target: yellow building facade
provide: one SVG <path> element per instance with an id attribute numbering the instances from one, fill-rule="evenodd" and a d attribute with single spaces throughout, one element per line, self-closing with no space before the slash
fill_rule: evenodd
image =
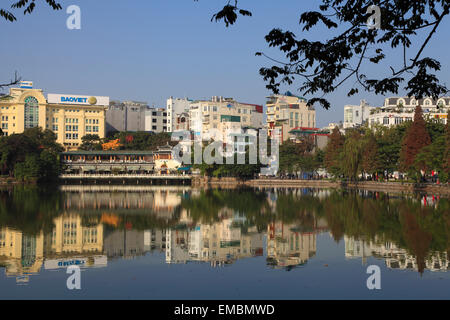
<path id="1" fill-rule="evenodd" d="M 106 109 L 109 104 L 109 98 L 105 97 L 50 94 L 46 97 L 41 89 L 11 88 L 9 94 L 0 97 L 0 109 L 1 129 L 5 135 L 19 134 L 24 132 L 25 129 L 39 127 L 53 131 L 57 136 L 57 142 L 61 144 L 67 149 L 77 149 L 81 142 L 82 137 L 88 134 L 96 134 L 101 138 L 105 138 L 105 123 Z"/>
<path id="2" fill-rule="evenodd" d="M 269 136 L 273 137 L 273 131 L 279 127 L 281 136 L 279 141 L 283 142 L 289 139 L 289 131 L 298 128 L 316 128 L 316 112 L 313 106 L 307 106 L 307 101 L 303 98 L 292 95 L 289 92 L 284 95 L 273 95 L 267 98 L 267 116 L 268 132 Z"/>
<path id="3" fill-rule="evenodd" d="M 5 227 L 0 229 L 0 265 L 5 265 L 5 272 L 8 277 L 16 277 L 18 282 L 28 282 L 28 276 L 38 274 L 40 271 L 44 258 L 43 252 L 44 242 L 44 236 L 42 232 L 36 235 L 27 235 L 19 231 Z"/>

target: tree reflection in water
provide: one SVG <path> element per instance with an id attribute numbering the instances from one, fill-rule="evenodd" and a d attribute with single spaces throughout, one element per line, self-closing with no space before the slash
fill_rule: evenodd
<path id="1" fill-rule="evenodd" d="M 42 265 L 49 268 L 75 262 L 89 267 L 116 258 L 134 258 L 149 252 L 165 252 L 166 263 L 207 262 L 214 266 L 228 265 L 239 259 L 265 255 L 268 267 L 289 270 L 305 266 L 310 258 L 316 255 L 317 234 L 328 231 L 336 242 L 345 241 L 345 257 L 365 259 L 370 256 L 384 259 L 389 268 L 415 269 L 421 273 L 426 269 L 447 271 L 450 242 L 450 215 L 449 200 L 415 195 L 398 195 L 370 192 L 355 192 L 303 189 L 246 189 L 228 190 L 212 189 L 200 190 L 187 187 L 70 187 L 57 190 L 23 186 L 1 190 L 0 195 L 0 265 L 6 268 L 7 274 L 18 277 L 39 272 Z"/>

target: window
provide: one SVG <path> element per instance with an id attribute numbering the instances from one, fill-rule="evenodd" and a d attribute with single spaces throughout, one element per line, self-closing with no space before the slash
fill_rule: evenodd
<path id="1" fill-rule="evenodd" d="M 344 121 L 347 123 L 349 123 L 353 122 L 353 114 L 351 109 L 345 109 L 344 114 Z"/>
<path id="2" fill-rule="evenodd" d="M 30 96 L 25 99 L 24 107 L 24 116 L 25 122 L 24 120 L 25 129 L 37 127 L 39 123 L 39 105 L 37 99 L 34 97 Z"/>
<path id="3" fill-rule="evenodd" d="M 403 121 L 403 119 L 399 117 L 395 117 L 395 124 L 401 124 Z"/>
<path id="4" fill-rule="evenodd" d="M 53 128 L 52 126 L 53 131 L 58 131 L 58 125 L 53 125 Z"/>
<path id="5" fill-rule="evenodd" d="M 156 123 L 157 121 L 157 119 L 152 119 L 152 123 Z"/>
<path id="6" fill-rule="evenodd" d="M 157 126 L 152 126 L 152 130 L 157 130 Z"/>
<path id="7" fill-rule="evenodd" d="M 383 124 L 385 125 L 389 125 L 389 117 L 384 117 L 383 120 Z"/>

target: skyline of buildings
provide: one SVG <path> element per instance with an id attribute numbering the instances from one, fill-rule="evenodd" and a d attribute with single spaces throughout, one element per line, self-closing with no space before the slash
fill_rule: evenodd
<path id="1" fill-rule="evenodd" d="M 1 96 L 0 103 L 1 128 L 5 136 L 22 132 L 28 128 L 39 127 L 51 130 L 57 135 L 57 142 L 62 144 L 67 150 L 75 150 L 82 144 L 82 137 L 89 134 L 97 134 L 101 139 L 115 132 L 127 131 L 132 132 L 142 131 L 159 133 L 163 132 L 190 131 L 194 137 L 200 137 L 204 142 L 213 138 L 227 143 L 235 142 L 237 135 L 245 134 L 247 129 L 266 129 L 271 137 L 275 129 L 279 129 L 281 142 L 289 140 L 296 141 L 305 136 L 314 136 L 316 145 L 323 149 L 327 139 L 320 143 L 316 141 L 321 136 L 327 136 L 335 124 L 341 126 L 339 122 L 331 123 L 321 129 L 316 127 L 316 108 L 307 106 L 307 100 L 287 92 L 283 95 L 274 95 L 267 97 L 266 108 L 261 105 L 239 102 L 233 98 L 214 96 L 209 100 L 197 100 L 169 97 L 165 108 L 150 107 L 147 102 L 131 101 L 110 101 L 109 97 L 60 94 L 48 93 L 46 97 L 41 89 L 34 89 L 28 85 L 17 88 L 10 88 L 9 94 Z M 426 98 L 418 100 L 404 97 L 386 97 L 382 106 L 372 106 L 362 99 L 359 105 L 345 105 L 344 109 L 342 129 L 357 128 L 367 124 L 370 128 L 376 125 L 391 126 L 413 120 L 416 105 L 422 105 L 425 118 L 435 119 L 445 124 L 450 106 L 450 96 L 437 99 Z"/>

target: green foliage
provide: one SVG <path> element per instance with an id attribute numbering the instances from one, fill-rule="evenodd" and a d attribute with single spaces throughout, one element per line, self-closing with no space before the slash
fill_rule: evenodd
<path id="1" fill-rule="evenodd" d="M 120 132 L 115 134 L 113 138 L 108 141 L 113 140 L 119 139 L 122 145 L 121 150 L 155 150 L 159 147 L 167 144 L 168 143 L 171 145 L 176 145 L 177 141 L 171 141 L 171 136 L 167 133 L 163 133 L 141 132 Z"/>
<path id="2" fill-rule="evenodd" d="M 61 169 L 61 165 L 59 159 L 59 153 L 63 151 L 63 147 L 56 142 L 56 135 L 52 132 L 48 130 L 43 131 L 41 128 L 26 129 L 23 134 L 16 134 L 0 138 L 0 163 L 2 175 L 3 173 L 23 181 L 48 181 L 53 180 L 58 177 Z"/>
<path id="3" fill-rule="evenodd" d="M 96 134 L 89 134 L 82 137 L 82 143 L 79 147 L 80 150 L 92 151 L 93 150 L 102 150 L 102 139 Z"/>
<path id="4" fill-rule="evenodd" d="M 419 119 L 419 126 L 413 122 L 406 122 L 392 127 L 376 126 L 372 129 L 364 128 L 360 131 L 348 130 L 345 136 L 340 136 L 336 130 L 331 136 L 325 152 L 324 163 L 328 171 L 336 177 L 342 176 L 353 180 L 363 173 L 372 174 L 381 174 L 399 171 L 408 173 L 409 177 L 419 180 L 421 169 L 428 173 L 433 170 L 439 173 L 440 182 L 447 182 L 449 176 L 446 165 L 448 157 L 446 153 L 448 149 L 448 133 L 445 125 L 433 119 L 425 120 Z M 401 165 L 405 158 L 407 145 L 414 145 L 408 154 L 411 163 L 405 172 Z M 433 142 L 427 146 L 427 141 Z M 426 139 L 428 135 L 430 140 Z"/>

